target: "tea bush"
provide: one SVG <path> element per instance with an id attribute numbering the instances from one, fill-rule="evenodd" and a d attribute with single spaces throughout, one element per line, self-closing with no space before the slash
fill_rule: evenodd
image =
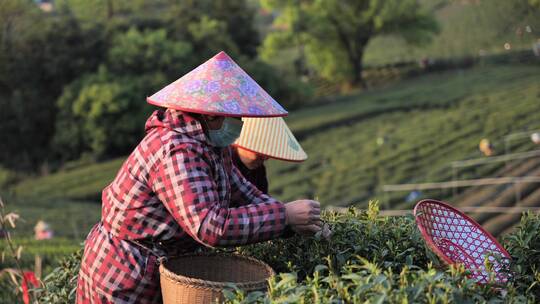
<path id="1" fill-rule="evenodd" d="M 80 266 L 80 262 L 82 258 L 83 251 L 82 249 L 64 259 L 60 263 L 60 265 L 43 280 L 44 284 L 39 301 L 41 303 L 75 303 L 76 288 L 78 273 Z"/>
<path id="2" fill-rule="evenodd" d="M 505 299 L 498 291 L 489 287 L 480 286 L 466 277 L 463 269 L 453 267 L 446 272 L 440 272 L 430 266 L 425 270 L 414 267 L 405 267 L 399 272 L 394 272 L 389 269 L 382 268 L 366 260 L 362 259 L 360 264 L 345 265 L 340 275 L 332 272 L 325 266 L 319 266 L 314 274 L 303 281 L 298 282 L 295 273 L 285 273 L 271 279 L 268 295 L 258 292 L 246 295 L 238 290 L 228 290 L 223 293 L 227 299 L 227 303 L 464 303 L 501 302 Z M 525 296 L 517 295 L 511 299 L 519 302 L 528 300 Z"/>
<path id="3" fill-rule="evenodd" d="M 250 255 L 267 262 L 278 274 L 270 280 L 268 294 L 257 292 L 246 294 L 239 290 L 232 289 L 223 291 L 228 303 L 438 303 L 475 303 L 479 302 L 500 303 L 534 303 L 540 300 L 540 222 L 540 215 L 525 214 L 515 232 L 507 237 L 503 243 L 513 257 L 513 280 L 503 289 L 488 285 L 479 285 L 467 277 L 467 272 L 461 267 L 446 268 L 426 248 L 412 217 L 378 217 L 378 206 L 372 202 L 367 212 L 351 208 L 347 214 L 327 213 L 324 217 L 335 232 L 329 240 L 316 236 L 312 238 L 295 237 L 267 242 L 234 249 L 238 253 Z M 74 301 L 76 278 L 81 256 L 79 251 L 62 262 L 60 267 L 45 279 L 41 303 L 70 303 Z"/>
<path id="4" fill-rule="evenodd" d="M 242 253 L 249 254 L 270 264 L 279 274 L 270 280 L 268 295 L 257 292 L 248 294 L 232 289 L 224 292 L 228 303 L 435 303 L 536 303 L 540 297 L 540 215 L 525 214 L 515 232 L 503 241 L 513 258 L 512 272 L 514 278 L 504 289 L 489 285 L 479 285 L 467 277 L 468 272 L 461 267 L 451 267 L 445 271 L 437 258 L 427 250 L 411 217 L 378 217 L 376 205 L 371 204 L 368 212 L 359 212 L 354 209 L 343 215 L 331 214 L 326 216 L 334 231 L 332 238 L 326 242 L 319 238 L 279 240 L 238 249 Z"/>
<path id="5" fill-rule="evenodd" d="M 330 263 L 333 271 L 337 271 L 352 261 L 358 261 L 355 257 L 359 256 L 370 261 L 379 266 L 399 272 L 403 267 L 415 265 L 425 267 L 430 261 L 419 232 L 416 228 L 413 217 L 378 217 L 378 207 L 376 203 L 370 202 L 370 206 L 367 212 L 362 212 L 354 208 L 350 208 L 347 214 L 331 213 L 323 214 L 333 232 L 333 236 L 327 240 L 319 236 L 307 239 L 297 236 L 287 239 L 283 239 L 237 248 L 238 253 L 256 257 L 268 263 L 278 272 L 296 272 L 301 279 L 308 275 L 312 275 L 318 265 Z"/>
<path id="6" fill-rule="evenodd" d="M 540 214 L 527 213 L 522 216 L 518 229 L 513 233 L 506 236 L 503 243 L 512 256 L 514 265 L 513 270 L 514 271 L 516 287 L 521 291 L 533 295 L 538 302 L 540 299 Z"/>

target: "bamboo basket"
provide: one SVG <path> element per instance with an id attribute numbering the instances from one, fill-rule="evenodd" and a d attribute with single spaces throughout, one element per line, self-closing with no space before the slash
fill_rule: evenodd
<path id="1" fill-rule="evenodd" d="M 224 288 L 229 287 L 232 282 L 239 288 L 247 292 L 252 291 L 267 291 L 267 279 L 275 274 L 271 267 L 260 261 L 253 258 L 232 254 L 201 253 L 185 255 L 168 259 L 161 264 L 159 269 L 162 294 L 164 304 L 220 303 L 224 300 L 222 292 Z"/>

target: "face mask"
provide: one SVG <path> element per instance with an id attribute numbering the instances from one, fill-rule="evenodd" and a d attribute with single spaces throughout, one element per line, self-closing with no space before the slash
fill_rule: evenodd
<path id="1" fill-rule="evenodd" d="M 226 117 L 223 122 L 223 124 L 221 128 L 217 130 L 212 130 L 208 129 L 209 140 L 211 144 L 217 147 L 225 147 L 233 143 L 240 136 L 243 124 L 241 120 L 234 119 L 229 117 Z"/>

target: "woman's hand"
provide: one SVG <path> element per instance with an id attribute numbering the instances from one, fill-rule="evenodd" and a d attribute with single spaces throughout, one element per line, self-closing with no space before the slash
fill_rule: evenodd
<path id="1" fill-rule="evenodd" d="M 323 225 L 322 226 L 316 225 L 304 225 L 292 226 L 291 229 L 296 233 L 302 236 L 311 236 L 315 235 L 319 232 L 321 237 L 327 240 L 330 240 L 333 233 L 330 228 L 330 227 L 327 223 L 323 223 Z"/>
<path id="2" fill-rule="evenodd" d="M 322 227 L 318 225 L 298 225 L 296 226 L 291 226 L 291 229 L 296 233 L 302 236 L 312 236 L 321 231 Z"/>
<path id="3" fill-rule="evenodd" d="M 299 234 L 304 235 L 312 235 L 320 231 L 323 224 L 320 218 L 320 203 L 316 201 L 310 200 L 298 200 L 285 204 L 286 210 L 286 218 L 287 224 L 291 226 L 291 229 Z"/>

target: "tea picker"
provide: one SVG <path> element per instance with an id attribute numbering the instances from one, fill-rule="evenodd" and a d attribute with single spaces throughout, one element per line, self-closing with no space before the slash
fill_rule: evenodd
<path id="1" fill-rule="evenodd" d="M 39 220 L 34 227 L 35 237 L 36 240 L 47 240 L 53 238 L 54 234 L 54 233 L 49 224 L 41 220 Z"/>
<path id="2" fill-rule="evenodd" d="M 284 203 L 264 194 L 245 180 L 232 162 L 229 145 L 237 139 L 242 129 L 241 117 L 279 117 L 287 115 L 286 111 L 226 54 L 221 52 L 181 78 L 168 85 L 147 99 L 149 103 L 165 108 L 154 112 L 147 121 L 145 136 L 124 163 L 113 181 L 102 192 L 102 216 L 100 222 L 94 226 L 86 240 L 77 287 L 77 303 L 161 303 L 160 276 L 157 261 L 172 261 L 169 257 L 189 255 L 204 247 L 238 246 L 282 237 L 287 227 L 302 234 L 312 235 L 322 230 L 319 202 L 308 200 L 300 200 Z M 227 279 L 223 276 L 248 268 L 243 280 L 257 279 L 249 275 L 254 271 L 251 267 L 236 267 L 237 263 L 211 257 L 200 264 L 206 266 L 189 270 L 200 277 L 189 280 L 195 285 L 195 280 L 208 280 L 213 287 L 212 279 Z M 167 294 L 171 303 L 184 303 L 179 300 L 186 295 L 176 290 Z M 186 264 L 186 259 L 167 265 L 167 269 L 174 272 Z"/>

